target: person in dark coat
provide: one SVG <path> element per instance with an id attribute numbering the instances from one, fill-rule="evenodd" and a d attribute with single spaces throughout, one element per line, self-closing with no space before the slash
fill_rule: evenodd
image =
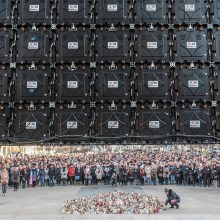
<path id="1" fill-rule="evenodd" d="M 75 171 L 75 178 L 76 184 L 79 184 L 82 180 L 82 175 L 83 171 L 81 166 L 80 168 L 80 165 L 77 165 Z"/>
<path id="2" fill-rule="evenodd" d="M 20 181 L 20 173 L 18 169 L 18 167 L 14 167 L 12 171 L 12 180 L 14 188 L 14 191 L 17 191 Z"/>
<path id="3" fill-rule="evenodd" d="M 111 182 L 112 186 L 116 186 L 117 188 L 117 176 L 115 172 L 114 171 L 111 177 Z"/>
<path id="4" fill-rule="evenodd" d="M 26 166 L 27 168 L 26 167 L 27 171 L 26 169 L 27 175 L 26 177 L 27 187 L 31 186 L 30 185 L 30 176 L 31 170 L 29 166 Z"/>
<path id="5" fill-rule="evenodd" d="M 59 165 L 55 170 L 55 177 L 57 185 L 61 185 L 61 168 Z"/>
<path id="6" fill-rule="evenodd" d="M 27 170 L 26 166 L 23 166 L 20 173 L 21 174 L 20 178 L 21 176 L 21 180 L 22 188 L 25 188 L 26 187 L 27 177 Z"/>
<path id="7" fill-rule="evenodd" d="M 204 176 L 203 174 L 204 187 L 208 186 L 209 188 L 211 183 L 211 178 L 212 172 L 210 167 L 209 166 L 205 166 L 203 170 Z"/>
<path id="8" fill-rule="evenodd" d="M 197 175 L 197 182 L 201 187 L 203 183 L 204 170 L 202 164 L 200 164 L 196 171 Z"/>
<path id="9" fill-rule="evenodd" d="M 122 165 L 119 169 L 119 182 L 122 186 L 125 185 L 126 185 L 126 179 L 125 178 L 127 174 L 127 172 L 124 166 Z"/>
<path id="10" fill-rule="evenodd" d="M 183 184 L 184 186 L 188 185 L 189 181 L 189 166 L 185 164 L 184 163 L 182 167 L 183 177 Z"/>
<path id="11" fill-rule="evenodd" d="M 91 166 L 90 170 L 91 174 L 91 185 L 96 185 L 97 182 L 95 170 L 96 170 L 96 166 Z"/>
<path id="12" fill-rule="evenodd" d="M 163 185 L 164 184 L 164 180 L 163 176 L 164 170 L 163 166 L 160 165 L 157 170 L 158 181 L 160 185 Z"/>
<path id="13" fill-rule="evenodd" d="M 128 173 L 128 179 L 130 183 L 130 185 L 133 185 L 134 179 L 134 172 L 133 168 L 129 168 Z"/>
<path id="14" fill-rule="evenodd" d="M 31 170 L 32 174 L 32 178 L 33 186 L 34 188 L 38 183 L 38 170 L 36 166 L 35 164 Z"/>
<path id="15" fill-rule="evenodd" d="M 109 185 L 110 183 L 110 179 L 111 175 L 110 172 L 110 168 L 107 164 L 104 168 L 104 179 L 105 185 Z"/>
<path id="16" fill-rule="evenodd" d="M 189 168 L 188 174 L 189 176 L 189 180 L 188 185 L 191 185 L 189 186 L 194 185 L 194 177 L 193 173 L 194 175 L 193 168 L 191 165 Z"/>
<path id="17" fill-rule="evenodd" d="M 165 205 L 169 204 L 168 203 L 172 206 L 169 208 L 174 208 L 175 205 L 177 210 L 179 208 L 179 204 L 177 203 L 180 203 L 180 199 L 179 195 L 172 190 L 172 189 L 165 188 L 165 192 L 167 196 L 167 201 L 166 199 Z"/>
<path id="18" fill-rule="evenodd" d="M 48 173 L 49 178 L 49 182 L 50 186 L 54 186 L 54 179 L 56 171 L 55 167 L 53 166 L 55 165 L 50 165 Z"/>
<path id="19" fill-rule="evenodd" d="M 181 185 L 182 183 L 182 166 L 179 166 L 178 164 L 176 171 L 176 183 L 177 185 Z"/>
<path id="20" fill-rule="evenodd" d="M 218 166 L 216 166 L 217 177 L 218 181 L 218 185 L 220 186 L 220 162 Z"/>
<path id="21" fill-rule="evenodd" d="M 41 166 L 38 173 L 40 181 L 41 187 L 45 186 L 45 168 L 42 166 Z"/>

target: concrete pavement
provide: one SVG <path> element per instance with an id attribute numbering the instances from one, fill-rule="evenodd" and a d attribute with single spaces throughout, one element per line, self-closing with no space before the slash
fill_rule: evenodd
<path id="1" fill-rule="evenodd" d="M 72 215 L 63 215 L 59 213 L 65 200 L 70 200 L 75 197 L 79 197 L 108 191 L 116 189 L 109 186 L 106 187 L 102 186 L 91 186 L 87 187 L 73 186 L 68 186 L 64 187 L 60 186 L 58 187 L 45 187 L 43 188 L 39 187 L 35 188 L 19 189 L 16 193 L 11 189 L 8 190 L 7 198 L 0 196 L 0 220 L 35 220 L 39 219 L 54 220 L 62 219 L 63 220 L 67 219 L 86 220 L 119 220 L 123 219 L 130 220 L 140 220 L 144 219 L 155 220 L 206 220 L 215 220 L 220 219 L 220 188 L 216 190 L 212 188 L 174 186 L 172 187 L 181 197 L 180 209 L 168 209 L 158 214 L 154 215 L 86 215 L 82 216 Z M 137 187 L 135 186 L 131 187 L 127 186 L 125 187 L 118 187 L 120 190 L 133 191 L 140 193 L 145 193 L 150 195 L 154 195 L 164 201 L 165 199 L 164 186 L 151 186 Z"/>

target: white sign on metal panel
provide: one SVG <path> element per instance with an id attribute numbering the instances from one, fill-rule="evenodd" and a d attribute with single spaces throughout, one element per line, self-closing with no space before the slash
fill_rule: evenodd
<path id="1" fill-rule="evenodd" d="M 34 49 L 32 50 L 39 49 L 39 47 L 38 42 L 28 42 L 28 49 Z"/>
<path id="2" fill-rule="evenodd" d="M 156 11 L 156 4 L 146 4 L 146 11 Z"/>
<path id="3" fill-rule="evenodd" d="M 119 122 L 117 121 L 108 121 L 108 128 L 110 129 L 115 128 L 119 128 Z"/>
<path id="4" fill-rule="evenodd" d="M 78 42 L 68 42 L 68 49 L 78 49 Z"/>
<path id="5" fill-rule="evenodd" d="M 198 88 L 199 87 L 199 83 L 198 80 L 189 80 L 188 83 L 188 87 L 191 88 Z"/>
<path id="6" fill-rule="evenodd" d="M 187 42 L 187 48 L 192 49 L 196 49 L 197 47 L 197 42 Z"/>
<path id="7" fill-rule="evenodd" d="M 30 89 L 36 89 L 37 87 L 37 81 L 27 81 L 27 88 Z"/>
<path id="8" fill-rule="evenodd" d="M 159 128 L 160 128 L 160 122 L 158 121 L 149 121 L 149 128 L 154 128 L 152 129 Z"/>
<path id="9" fill-rule="evenodd" d="M 68 5 L 68 11 L 73 12 L 75 12 L 79 10 L 79 9 L 78 5 Z"/>
<path id="10" fill-rule="evenodd" d="M 107 7 L 107 11 L 109 11 L 113 12 L 118 10 L 117 5 L 118 4 L 108 4 Z"/>
<path id="11" fill-rule="evenodd" d="M 38 12 L 39 10 L 39 5 L 29 5 L 29 11 L 34 12 Z"/>
<path id="12" fill-rule="evenodd" d="M 118 49 L 118 42 L 108 42 L 108 49 Z"/>
<path id="13" fill-rule="evenodd" d="M 108 88 L 118 88 L 118 81 L 108 81 Z"/>
<path id="14" fill-rule="evenodd" d="M 67 84 L 67 88 L 78 88 L 78 81 L 68 81 Z"/>
<path id="15" fill-rule="evenodd" d="M 67 121 L 67 129 L 77 129 L 78 128 L 78 124 L 77 121 Z"/>
<path id="16" fill-rule="evenodd" d="M 159 86 L 159 85 L 158 81 L 148 81 L 148 88 L 158 88 Z"/>
<path id="17" fill-rule="evenodd" d="M 200 128 L 201 126 L 200 121 L 198 120 L 191 120 L 190 123 L 190 128 Z"/>
<path id="18" fill-rule="evenodd" d="M 26 129 L 31 129 L 29 130 L 33 129 L 36 129 L 37 125 L 36 122 L 26 122 Z"/>
<path id="19" fill-rule="evenodd" d="M 195 5 L 193 4 L 185 4 L 185 11 L 188 12 L 194 12 L 195 10 Z"/>
<path id="20" fill-rule="evenodd" d="M 152 49 L 157 49 L 157 42 L 147 42 L 147 48 Z"/>

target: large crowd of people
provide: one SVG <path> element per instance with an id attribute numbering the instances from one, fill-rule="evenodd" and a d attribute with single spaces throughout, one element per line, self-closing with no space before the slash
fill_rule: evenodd
<path id="1" fill-rule="evenodd" d="M 149 151 L 131 151 L 127 152 L 105 152 L 93 153 L 89 152 L 85 153 L 63 154 L 55 155 L 20 155 L 16 157 L 0 157 L 0 181 L 2 185 L 2 192 L 5 196 L 7 186 L 14 187 L 14 191 L 18 190 L 19 186 L 21 188 L 41 186 L 41 187 L 48 186 L 83 185 L 100 185 L 100 184 L 117 186 L 118 185 L 155 185 L 159 184 L 164 185 L 182 185 L 211 187 L 212 186 L 216 188 L 220 186 L 220 155 L 211 155 L 200 153 L 195 153 L 180 151 L 159 152 Z"/>

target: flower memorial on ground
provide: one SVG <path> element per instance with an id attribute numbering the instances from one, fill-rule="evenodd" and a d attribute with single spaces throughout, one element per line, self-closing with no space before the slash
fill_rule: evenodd
<path id="1" fill-rule="evenodd" d="M 94 196 L 78 198 L 65 202 L 62 210 L 62 214 L 155 214 L 159 212 L 163 207 L 163 203 L 154 197 L 142 194 L 134 193 L 130 193 L 119 191 L 117 191 L 105 193 L 106 194 L 99 194 Z"/>

